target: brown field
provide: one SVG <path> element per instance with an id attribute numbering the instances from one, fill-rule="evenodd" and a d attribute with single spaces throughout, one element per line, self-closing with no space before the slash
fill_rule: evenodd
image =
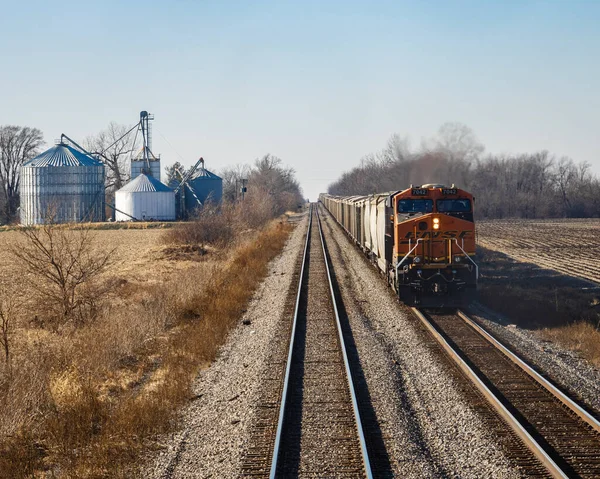
<path id="1" fill-rule="evenodd" d="M 178 255 L 173 247 L 161 244 L 160 238 L 163 233 L 161 229 L 132 229 L 95 230 L 93 236 L 98 247 L 105 252 L 114 250 L 111 266 L 104 276 L 141 284 L 150 284 L 168 279 L 174 272 L 184 270 L 193 265 L 194 261 L 180 261 L 182 257 Z M 15 268 L 11 248 L 24 240 L 16 230 L 0 232 L 0 283 L 8 281 L 12 283 L 24 281 L 24 278 L 14 274 Z M 197 259 L 194 254 L 189 254 L 187 259 Z"/>
<path id="2" fill-rule="evenodd" d="M 249 230 L 226 245 L 218 246 L 173 243 L 163 228 L 91 229 L 95 252 L 112 252 L 110 266 L 94 283 L 98 306 L 96 315 L 81 323 L 45 324 L 46 306 L 10 251 L 26 240 L 14 229 L 0 230 L 0 299 L 9 294 L 18 300 L 10 342 L 10 361 L 0 356 L 0 477 L 136 477 L 140 457 L 155 447 L 154 437 L 176 427 L 177 410 L 191 398 L 190 386 L 198 371 L 212 361 L 231 328 L 235 326 L 254 290 L 267 272 L 267 264 L 282 248 L 292 228 L 284 217 L 255 230 Z"/>
<path id="3" fill-rule="evenodd" d="M 543 339 L 552 341 L 576 352 L 596 365 L 600 365 L 600 287 L 594 283 L 600 283 L 600 219 L 580 220 L 513 220 L 479 221 L 478 226 L 478 261 L 480 268 L 479 301 L 505 316 L 519 327 L 536 330 Z"/>
<path id="4" fill-rule="evenodd" d="M 600 283 L 600 219 L 577 219 L 575 220 L 509 220 L 479 221 L 477 230 L 478 244 L 482 247 L 501 252 L 516 260 L 533 263 L 543 268 L 557 271 L 563 274 Z"/>

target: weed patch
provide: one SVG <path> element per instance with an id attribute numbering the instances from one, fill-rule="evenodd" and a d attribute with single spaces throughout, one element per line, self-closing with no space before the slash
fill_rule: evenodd
<path id="1" fill-rule="evenodd" d="M 236 325 L 253 293 L 268 271 L 267 265 L 282 249 L 293 227 L 286 222 L 273 221 L 262 230 L 219 252 L 212 260 L 192 263 L 189 268 L 173 275 L 161 283 L 120 283 L 100 307 L 97 319 L 80 327 L 57 331 L 21 324 L 18 343 L 14 348 L 12 364 L 0 363 L 0 402 L 3 412 L 0 422 L 0 477 L 18 478 L 39 475 L 70 477 L 132 477 L 136 475 L 138 460 L 144 453 L 156 447 L 155 437 L 176 428 L 179 408 L 189 401 L 193 382 L 200 369 L 214 360 L 231 329 Z"/>

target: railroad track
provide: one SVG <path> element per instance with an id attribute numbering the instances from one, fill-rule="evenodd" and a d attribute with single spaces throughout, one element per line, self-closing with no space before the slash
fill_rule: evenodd
<path id="1" fill-rule="evenodd" d="M 277 401 L 271 398 L 265 399 L 257 425 L 256 441 L 249 449 L 242 467 L 242 475 L 256 477 L 309 477 L 372 478 L 371 467 L 342 328 L 317 208 L 311 206 L 308 229 L 299 278 L 287 355 L 284 361 L 285 371 L 282 382 L 277 372 L 270 384 L 281 383 Z"/>
<path id="2" fill-rule="evenodd" d="M 551 477 L 564 477 L 600 478 L 600 422 L 592 415 L 562 392 L 494 338 L 461 310 L 453 314 L 443 314 L 412 308 L 414 313 L 439 342 L 448 354 L 520 439 L 540 462 L 521 465 L 528 475 L 540 475 L 540 463 Z"/>

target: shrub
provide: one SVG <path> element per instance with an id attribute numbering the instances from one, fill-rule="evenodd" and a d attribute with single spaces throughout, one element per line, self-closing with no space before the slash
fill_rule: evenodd
<path id="1" fill-rule="evenodd" d="M 95 314 L 95 298 L 99 293 L 94 287 L 94 281 L 107 267 L 113 251 L 101 252 L 95 246 L 95 237 L 90 229 L 84 225 L 78 225 L 70 229 L 48 222 L 40 227 L 24 227 L 19 230 L 25 241 L 13 249 L 13 253 L 28 276 L 35 292 L 43 302 L 43 309 L 50 313 L 50 320 L 56 325 L 72 320 L 80 324 Z"/>
<path id="2" fill-rule="evenodd" d="M 165 232 L 164 238 L 167 243 L 209 245 L 224 246 L 233 240 L 235 233 L 236 222 L 235 205 L 227 203 L 220 206 L 208 202 L 204 207 L 196 210 L 191 221 L 179 225 Z"/>

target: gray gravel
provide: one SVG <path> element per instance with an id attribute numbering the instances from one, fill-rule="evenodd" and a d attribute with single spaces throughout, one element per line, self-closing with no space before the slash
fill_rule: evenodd
<path id="1" fill-rule="evenodd" d="M 339 282 L 374 409 L 380 424 L 394 475 L 398 477 L 457 477 L 470 478 L 493 477 L 523 477 L 511 464 L 478 415 L 466 402 L 448 369 L 448 365 L 404 307 L 399 306 L 379 275 L 364 259 L 361 254 L 339 230 L 329 215 L 323 214 L 324 228 L 329 249 Z"/>
<path id="2" fill-rule="evenodd" d="M 475 319 L 513 351 L 521 356 L 555 382 L 595 411 L 600 412 L 600 369 L 596 367 L 581 357 L 575 352 L 565 349 L 554 343 L 543 339 L 533 330 L 522 329 L 511 323 L 509 319 L 490 310 L 480 305 L 470 308 Z"/>
<path id="3" fill-rule="evenodd" d="M 392 470 L 396 477 L 507 477 L 522 477 L 509 463 L 478 415 L 464 400 L 446 362 L 406 310 L 397 304 L 376 271 L 367 264 L 352 244 L 337 230 L 331 235 L 331 219 L 324 214 L 324 224 L 334 268 L 337 272 L 364 375 L 389 456 Z M 151 460 L 143 476 L 159 478 L 182 478 L 235 477 L 239 475 L 241 462 L 250 440 L 260 390 L 273 338 L 282 326 L 281 318 L 297 255 L 302 247 L 306 224 L 305 219 L 298 226 L 281 255 L 270 264 L 271 273 L 259 288 L 243 318 L 252 324 L 241 325 L 233 331 L 215 363 L 201 373 L 193 386 L 196 398 L 184 412 L 180 431 L 164 439 L 165 450 Z"/>
<path id="4" fill-rule="evenodd" d="M 238 327 L 231 333 L 218 358 L 209 368 L 201 372 L 193 387 L 196 398 L 183 413 L 182 426 L 179 432 L 164 438 L 165 449 L 156 457 L 151 460 L 143 476 L 157 478 L 181 478 L 236 477 L 239 473 L 241 460 L 250 436 L 250 430 L 255 415 L 253 408 L 257 402 L 263 369 L 270 350 L 270 343 L 280 322 L 298 251 L 302 249 L 307 224 L 305 217 L 298 225 L 280 256 L 270 263 L 270 274 L 259 287 Z M 242 320 L 250 321 L 250 325 L 243 325 Z"/>

